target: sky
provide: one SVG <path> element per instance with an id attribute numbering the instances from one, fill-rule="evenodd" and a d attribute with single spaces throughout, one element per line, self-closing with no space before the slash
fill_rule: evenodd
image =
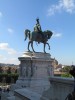
<path id="1" fill-rule="evenodd" d="M 75 0 L 0 0 L 0 63 L 6 63 L 15 64 L 19 64 L 20 62 L 18 59 L 18 57 L 22 56 L 25 51 L 27 51 L 28 39 L 25 42 L 24 40 L 25 36 L 24 35 L 24 30 L 26 29 L 30 29 L 28 30 L 33 31 L 34 27 L 36 23 L 36 18 L 39 17 L 42 30 L 42 31 L 49 30 L 53 32 L 53 34 L 50 40 L 48 40 L 48 42 L 50 45 L 50 51 L 46 45 L 46 52 L 51 54 L 51 57 L 56 59 L 57 60 L 59 64 L 68 65 L 70 65 L 75 64 Z M 34 43 L 34 50 L 37 52 L 43 52 L 43 44 L 41 43 L 37 46 L 35 42 Z M 31 48 L 30 46 L 30 50 L 32 50 Z"/>

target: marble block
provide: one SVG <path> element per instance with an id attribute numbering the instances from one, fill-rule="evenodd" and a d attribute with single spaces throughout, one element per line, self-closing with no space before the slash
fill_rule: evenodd
<path id="1" fill-rule="evenodd" d="M 51 55 L 49 53 L 35 52 L 37 53 L 29 52 L 24 52 L 22 56 L 18 58 L 20 62 L 19 71 L 19 77 L 16 83 L 16 86 L 19 86 L 19 88 L 30 88 L 34 91 L 38 92 L 38 93 L 42 94 L 42 92 L 48 89 L 49 87 L 50 89 L 50 86 L 49 77 L 53 75 L 52 70 L 52 66 L 53 68 L 52 64 Z"/>

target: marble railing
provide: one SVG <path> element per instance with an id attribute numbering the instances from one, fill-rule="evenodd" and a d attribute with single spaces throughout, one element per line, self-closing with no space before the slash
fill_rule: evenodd
<path id="1" fill-rule="evenodd" d="M 72 78 L 68 78 L 54 77 L 50 77 L 50 88 L 48 90 L 44 91 L 42 97 L 41 95 L 31 91 L 32 90 L 26 89 L 19 89 L 14 92 L 15 96 L 15 99 L 18 100 L 22 100 L 20 99 L 24 98 L 24 100 L 65 100 L 65 99 L 69 93 L 71 93 L 73 90 L 74 83 L 74 79 Z"/>
<path id="2" fill-rule="evenodd" d="M 18 89 L 14 91 L 15 99 L 16 100 L 50 100 L 46 98 L 45 97 L 41 97 L 41 95 L 37 93 L 32 91 L 29 89 Z"/>
<path id="3" fill-rule="evenodd" d="M 6 95 L 2 94 L 3 96 L 1 97 L 4 97 L 0 100 L 65 100 L 65 99 L 69 93 L 71 93 L 73 91 L 74 83 L 74 79 L 72 78 L 67 78 L 55 77 L 51 77 L 49 78 L 50 82 L 50 88 L 48 90 L 44 91 L 42 95 L 38 94 L 39 93 L 33 92 L 31 89 L 27 88 L 29 89 L 24 88 L 20 89 L 16 89 L 14 92 L 14 97 L 12 94 L 11 96 L 7 94 Z M 8 99 L 4 99 L 5 97 L 4 96 L 8 97 Z"/>
<path id="4" fill-rule="evenodd" d="M 50 80 L 51 85 L 49 93 L 50 93 L 50 95 L 49 99 L 52 100 L 65 100 L 65 99 L 69 93 L 71 93 L 73 90 L 74 83 L 74 79 L 72 78 L 67 78 L 55 77 L 51 77 Z"/>

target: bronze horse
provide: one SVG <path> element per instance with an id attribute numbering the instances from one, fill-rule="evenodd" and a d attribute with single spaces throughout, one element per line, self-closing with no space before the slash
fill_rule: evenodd
<path id="1" fill-rule="evenodd" d="M 50 50 L 50 46 L 48 42 L 47 44 L 48 39 L 50 39 L 53 33 L 51 31 L 47 30 L 43 32 L 41 32 L 41 34 L 38 32 L 33 32 L 35 31 L 31 32 L 30 30 L 27 29 L 24 31 L 25 35 L 25 39 L 26 41 L 27 37 L 29 38 L 28 47 L 28 51 L 31 51 L 29 49 L 30 43 L 33 51 L 34 52 L 35 52 L 33 46 L 33 41 L 35 41 L 39 43 L 40 43 L 40 42 L 44 44 L 44 53 L 46 53 L 45 50 L 46 43 L 49 47 L 49 51 Z"/>

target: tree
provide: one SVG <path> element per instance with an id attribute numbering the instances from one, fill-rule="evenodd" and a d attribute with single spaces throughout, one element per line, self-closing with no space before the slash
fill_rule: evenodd
<path id="1" fill-rule="evenodd" d="M 15 73 L 17 73 L 17 69 L 15 69 Z"/>
<path id="2" fill-rule="evenodd" d="M 11 83 L 11 68 L 10 66 L 7 70 L 7 72 L 6 83 Z"/>
<path id="3" fill-rule="evenodd" d="M 2 76 L 3 70 L 1 66 L 0 67 L 0 82 L 2 82 Z"/>
<path id="4" fill-rule="evenodd" d="M 0 67 L 0 73 L 4 72 L 3 71 L 2 67 Z"/>
<path id="5" fill-rule="evenodd" d="M 9 83 L 7 84 L 11 83 L 11 75 L 9 73 L 6 78 L 6 83 Z"/>
<path id="6" fill-rule="evenodd" d="M 18 74 L 14 74 L 13 79 L 14 77 L 14 82 L 15 84 L 17 80 L 19 75 Z"/>
<path id="7" fill-rule="evenodd" d="M 69 71 L 73 68 L 70 66 L 66 66 L 62 68 L 62 72 L 66 72 L 69 73 Z"/>
<path id="8" fill-rule="evenodd" d="M 69 73 L 72 68 L 71 66 L 66 66 L 62 68 L 62 72 L 66 72 L 60 76 L 64 77 L 71 77 L 73 76 Z"/>
<path id="9" fill-rule="evenodd" d="M 11 68 L 10 66 L 7 70 L 7 74 L 11 74 Z"/>

